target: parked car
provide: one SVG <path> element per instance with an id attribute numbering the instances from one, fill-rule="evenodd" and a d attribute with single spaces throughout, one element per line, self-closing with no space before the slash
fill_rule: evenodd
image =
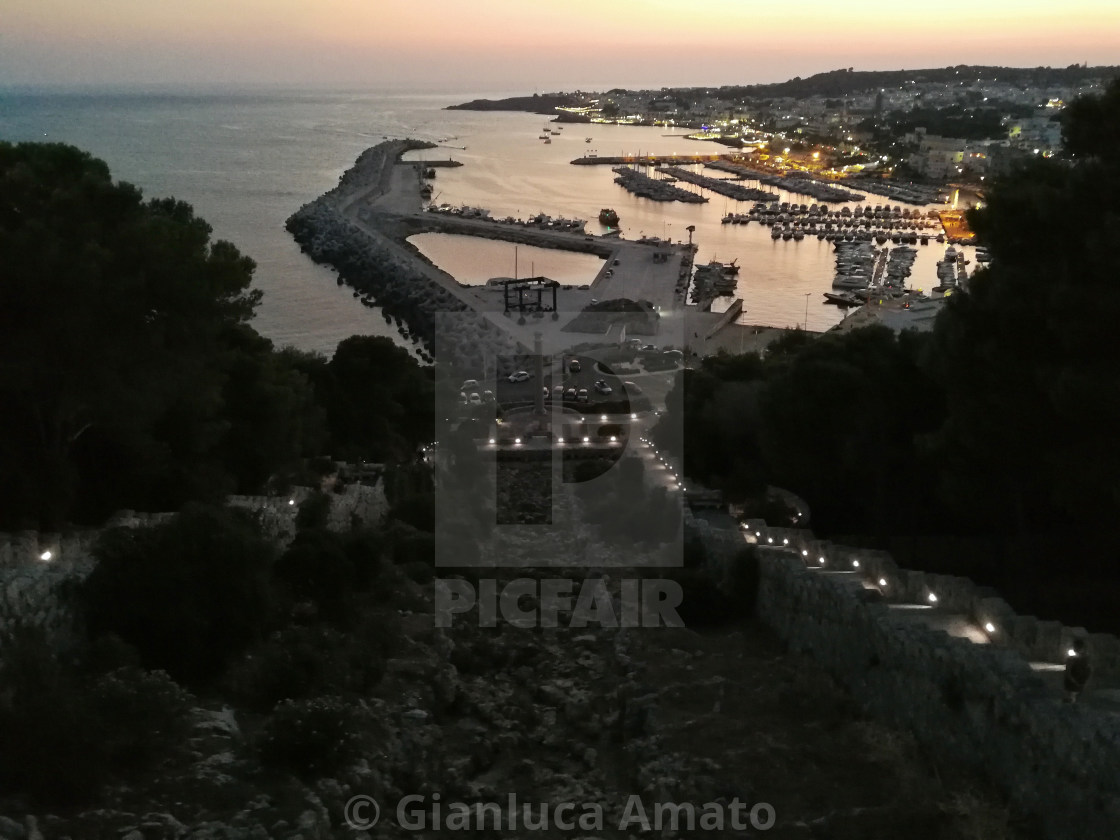
<path id="1" fill-rule="evenodd" d="M 612 387 L 604 380 L 600 379 L 595 381 L 594 387 L 597 392 L 604 395 L 612 393 Z"/>
<path id="2" fill-rule="evenodd" d="M 495 397 L 493 392 L 489 390 L 482 391 L 482 397 L 484 402 L 491 403 L 495 401 Z"/>
<path id="3" fill-rule="evenodd" d="M 564 388 L 561 384 L 553 387 L 553 400 L 557 401 L 561 401 L 564 397 Z"/>
<path id="4" fill-rule="evenodd" d="M 576 401 L 577 397 L 577 390 L 574 388 L 569 388 L 564 391 L 564 400 L 569 401 Z"/>
<path id="5" fill-rule="evenodd" d="M 477 392 L 473 392 L 469 394 L 468 399 L 470 405 L 481 405 L 482 401 L 481 396 Z"/>
<path id="6" fill-rule="evenodd" d="M 642 392 L 639 386 L 632 382 L 624 381 L 622 385 L 626 392 L 630 395 L 641 395 Z"/>
<path id="7" fill-rule="evenodd" d="M 580 388 L 577 393 L 577 401 L 582 402 L 589 402 L 589 394 L 587 388 Z"/>
<path id="8" fill-rule="evenodd" d="M 460 390 L 464 392 L 477 391 L 479 386 L 478 380 L 472 379 L 467 379 L 462 384 Z"/>
<path id="9" fill-rule="evenodd" d="M 544 401 L 550 401 L 552 396 L 551 390 L 547 387 L 542 387 L 542 393 Z"/>
<path id="10" fill-rule="evenodd" d="M 533 376 L 529 372 L 522 370 L 511 373 L 508 377 L 508 381 L 512 383 L 520 383 L 528 380 Z"/>
<path id="11" fill-rule="evenodd" d="M 579 360 L 573 358 L 569 363 L 569 372 L 574 373 L 580 372 L 582 368 Z"/>

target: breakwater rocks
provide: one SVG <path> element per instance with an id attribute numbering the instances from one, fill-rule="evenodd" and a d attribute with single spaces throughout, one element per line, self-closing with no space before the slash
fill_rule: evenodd
<path id="1" fill-rule="evenodd" d="M 356 295 L 383 308 L 387 320 L 395 319 L 404 334 L 423 344 L 422 359 L 433 361 L 438 330 L 441 361 L 476 369 L 481 367 L 484 355 L 511 356 L 520 351 L 516 342 L 476 312 L 450 288 L 453 278 L 442 283 L 437 270 L 423 259 L 416 250 L 390 232 L 401 228 L 398 217 L 389 212 L 362 212 L 363 226 L 347 213 L 352 204 L 389 192 L 393 168 L 403 153 L 411 149 L 430 148 L 433 144 L 410 140 L 384 142 L 363 152 L 350 170 L 343 174 L 337 187 L 299 209 L 287 221 L 285 226 L 312 260 L 335 267 L 341 280 L 356 290 Z M 443 312 L 454 316 L 437 318 Z"/>
<path id="2" fill-rule="evenodd" d="M 409 335 L 421 343 L 429 356 L 435 351 L 435 312 L 465 310 L 466 306 L 448 291 L 418 272 L 412 270 L 408 262 L 373 240 L 328 201 L 306 205 L 288 219 L 286 227 L 303 249 L 314 261 L 335 267 L 343 281 L 382 308 L 386 315 L 406 324 Z"/>
<path id="3" fill-rule="evenodd" d="M 649 198 L 656 201 L 680 201 L 686 203 L 705 203 L 709 199 L 675 186 L 667 182 L 654 179 L 629 167 L 620 166 L 611 170 L 619 176 L 614 181 L 628 191 L 640 197 Z"/>
<path id="4" fill-rule="evenodd" d="M 729 182 L 728 180 L 704 176 L 679 167 L 666 167 L 662 171 L 680 180 L 700 186 L 722 195 L 741 201 L 776 201 L 780 198 L 777 194 L 754 188 L 746 187 L 740 184 Z"/>

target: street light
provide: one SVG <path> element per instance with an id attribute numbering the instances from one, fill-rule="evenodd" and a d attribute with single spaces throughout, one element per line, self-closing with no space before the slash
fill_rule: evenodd
<path id="1" fill-rule="evenodd" d="M 804 293 L 806 298 L 805 311 L 805 320 L 804 327 L 807 332 L 807 321 L 808 311 L 809 299 L 811 292 Z"/>

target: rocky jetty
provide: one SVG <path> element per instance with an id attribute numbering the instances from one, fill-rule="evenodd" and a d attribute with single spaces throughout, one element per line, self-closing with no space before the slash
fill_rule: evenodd
<path id="1" fill-rule="evenodd" d="M 396 323 L 403 333 L 423 344 L 423 359 L 433 360 L 437 345 L 437 314 L 446 312 L 450 317 L 439 318 L 439 349 L 448 362 L 474 368 L 481 367 L 484 352 L 510 356 L 520 351 L 517 344 L 468 305 L 435 275 L 434 268 L 402 239 L 379 232 L 399 229 L 398 217 L 389 212 L 362 212 L 362 224 L 349 212 L 352 205 L 389 191 L 393 167 L 406 150 L 431 148 L 433 144 L 410 140 L 384 142 L 363 152 L 352 167 L 342 175 L 338 186 L 301 208 L 286 221 L 286 228 L 314 261 L 329 265 L 338 271 L 340 281 L 352 287 L 363 302 L 381 307 L 388 323 Z"/>

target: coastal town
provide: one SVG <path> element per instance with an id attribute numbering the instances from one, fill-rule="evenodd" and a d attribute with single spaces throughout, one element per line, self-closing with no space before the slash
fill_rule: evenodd
<path id="1" fill-rule="evenodd" d="M 754 153 L 757 162 L 780 172 L 792 170 L 856 184 L 870 178 L 978 187 L 989 177 L 1006 172 L 1031 155 L 1049 156 L 1059 149 L 1061 137 L 1059 118 L 1063 105 L 1083 95 L 1101 92 L 1115 68 L 1078 66 L 1055 70 L 1024 71 L 1004 68 L 959 66 L 933 71 L 863 72 L 840 70 L 774 85 L 708 88 L 670 88 L 550 94 L 550 99 L 570 103 L 556 107 L 563 121 L 694 128 L 695 136 Z"/>

